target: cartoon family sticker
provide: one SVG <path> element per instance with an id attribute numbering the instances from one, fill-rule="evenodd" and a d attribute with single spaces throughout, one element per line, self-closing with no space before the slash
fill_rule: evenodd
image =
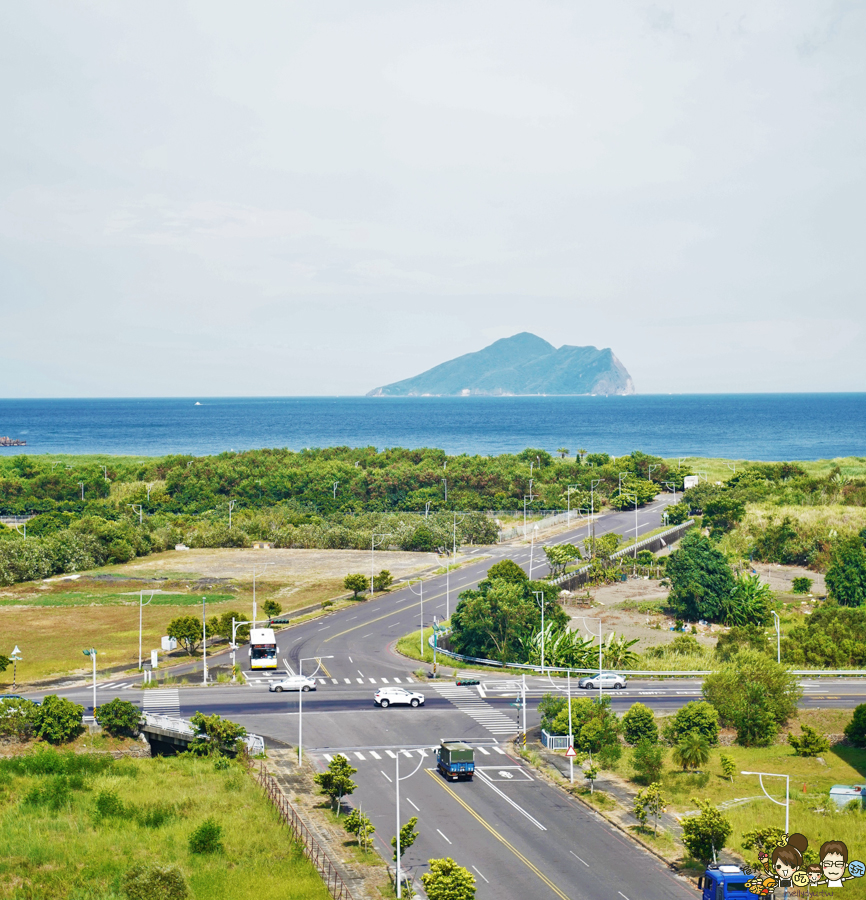
<path id="1" fill-rule="evenodd" d="M 832 840 L 824 842 L 820 847 L 818 864 L 804 865 L 804 855 L 808 846 L 808 839 L 800 833 L 794 833 L 780 842 L 769 854 L 763 852 L 759 854 L 759 861 L 763 869 L 747 882 L 746 886 L 751 893 L 766 896 L 773 895 L 777 888 L 787 889 L 793 887 L 822 887 L 835 888 L 842 887 L 845 881 L 862 877 L 866 871 L 866 865 L 857 859 L 849 862 L 847 845 L 841 841 Z"/>

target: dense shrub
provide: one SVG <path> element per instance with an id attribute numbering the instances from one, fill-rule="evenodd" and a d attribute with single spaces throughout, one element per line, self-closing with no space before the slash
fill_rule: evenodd
<path id="1" fill-rule="evenodd" d="M 699 815 L 686 817 L 682 820 L 683 842 L 692 857 L 703 862 L 710 860 L 723 849 L 732 831 L 731 825 L 721 812 L 708 801 L 691 798 L 699 810 Z"/>
<path id="2" fill-rule="evenodd" d="M 719 713 L 712 704 L 704 701 L 690 701 L 684 705 L 664 727 L 663 732 L 666 741 L 673 745 L 679 744 L 686 735 L 696 732 L 705 737 L 710 747 L 718 744 L 719 726 Z"/>
<path id="3" fill-rule="evenodd" d="M 650 784 L 659 780 L 664 768 L 664 747 L 660 744 L 644 739 L 635 746 L 632 758 L 632 764 L 638 780 L 646 784 Z"/>
<path id="4" fill-rule="evenodd" d="M 244 727 L 221 717 L 217 714 L 207 715 L 197 711 L 190 720 L 196 731 L 195 736 L 190 745 L 190 752 L 205 756 L 215 756 L 224 755 L 233 756 L 242 750 L 242 741 L 247 733 Z"/>
<path id="5" fill-rule="evenodd" d="M 715 656 L 721 661 L 726 661 L 743 649 L 750 649 L 765 653 L 769 646 L 766 633 L 762 628 L 753 625 L 745 626 L 732 626 L 728 632 L 720 634 L 715 649 Z"/>
<path id="6" fill-rule="evenodd" d="M 807 594 L 812 590 L 813 579 L 806 577 L 794 577 L 792 580 L 792 591 L 796 594 Z"/>
<path id="7" fill-rule="evenodd" d="M 115 791 L 107 790 L 102 790 L 98 794 L 95 800 L 95 814 L 98 819 L 115 818 L 120 818 L 124 816 L 126 812 L 126 807 Z"/>
<path id="8" fill-rule="evenodd" d="M 851 720 L 846 726 L 844 730 L 845 737 L 855 746 L 860 747 L 866 747 L 866 704 L 860 704 L 855 709 Z"/>
<path id="9" fill-rule="evenodd" d="M 866 550 L 859 536 L 840 541 L 832 552 L 831 563 L 824 580 L 830 596 L 841 605 L 851 607 L 863 606 L 866 601 Z"/>
<path id="10" fill-rule="evenodd" d="M 212 818 L 208 818 L 197 827 L 189 836 L 188 843 L 190 852 L 197 854 L 208 854 L 221 852 L 223 848 L 222 841 L 223 828 Z"/>
<path id="11" fill-rule="evenodd" d="M 782 639 L 781 646 L 782 660 L 796 668 L 860 668 L 866 665 L 866 609 L 838 607 L 834 605 L 824 605 L 808 616 L 802 624 L 792 627 Z"/>
<path id="12" fill-rule="evenodd" d="M 644 740 L 654 743 L 658 740 L 658 730 L 653 711 L 642 703 L 638 702 L 632 705 L 623 717 L 622 722 L 623 733 L 627 742 L 631 745 L 636 745 Z"/>
<path id="13" fill-rule="evenodd" d="M 34 733 L 38 708 L 36 704 L 26 699 L 6 699 L 0 701 L 0 735 L 8 737 L 16 737 L 20 739 L 26 739 Z"/>
<path id="14" fill-rule="evenodd" d="M 123 879 L 123 890 L 129 900 L 186 900 L 189 894 L 182 872 L 176 866 L 164 866 L 140 863 L 127 871 Z"/>
<path id="15" fill-rule="evenodd" d="M 678 549 L 671 554 L 666 565 L 666 575 L 671 587 L 669 602 L 680 618 L 696 621 L 702 619 L 715 622 L 723 621 L 727 604 L 735 585 L 734 577 L 724 555 L 714 548 L 707 538 L 692 528 L 683 538 Z"/>
<path id="16" fill-rule="evenodd" d="M 47 695 L 35 713 L 34 731 L 38 736 L 51 743 L 63 743 L 74 739 L 83 731 L 82 718 L 84 711 L 84 707 L 65 698 L 54 695 Z"/>
<path id="17" fill-rule="evenodd" d="M 132 703 L 115 697 L 108 703 L 97 707 L 95 714 L 96 722 L 109 734 L 116 737 L 136 735 L 141 721 L 141 711 Z"/>
<path id="18" fill-rule="evenodd" d="M 830 745 L 827 738 L 809 725 L 801 724 L 801 737 L 789 733 L 787 737 L 788 742 L 793 748 L 797 756 L 808 757 L 816 757 L 829 751 Z"/>

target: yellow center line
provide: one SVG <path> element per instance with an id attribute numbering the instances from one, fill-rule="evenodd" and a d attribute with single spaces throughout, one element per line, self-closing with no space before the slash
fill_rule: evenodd
<path id="1" fill-rule="evenodd" d="M 318 660 L 321 669 L 327 677 L 332 677 L 331 674 L 322 660 Z"/>
<path id="2" fill-rule="evenodd" d="M 436 772 L 426 768 L 427 774 L 431 776 L 437 784 L 450 794 L 458 803 L 498 840 L 503 844 L 553 891 L 561 900 L 571 900 L 563 892 L 540 871 L 536 866 L 497 831 L 463 800 L 447 785 L 443 782 Z"/>
<path id="3" fill-rule="evenodd" d="M 334 638 L 342 636 L 351 632 L 368 626 L 374 623 L 395 615 L 398 615 L 408 609 L 412 609 L 419 608 L 421 604 L 420 602 L 405 606 L 401 606 L 400 608 L 373 619 L 330 636 L 323 641 L 323 643 L 329 642 Z M 428 598 L 428 602 L 439 599 L 447 594 L 443 593 Z"/>

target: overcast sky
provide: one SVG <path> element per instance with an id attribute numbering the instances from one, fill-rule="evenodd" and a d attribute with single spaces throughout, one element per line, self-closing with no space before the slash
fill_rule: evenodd
<path id="1" fill-rule="evenodd" d="M 866 265 L 866 3 L 823 0 L 683 2 L 410 2 L 55 2 L 31 1 L 0 6 L 0 396 L 155 396 L 360 394 L 522 330 L 560 344 L 612 347 L 642 393 L 866 390 L 864 269 Z"/>

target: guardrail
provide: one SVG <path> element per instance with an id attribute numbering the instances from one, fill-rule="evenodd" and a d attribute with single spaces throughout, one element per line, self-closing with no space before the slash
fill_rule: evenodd
<path id="1" fill-rule="evenodd" d="M 491 667 L 517 669 L 543 674 L 552 673 L 591 675 L 598 674 L 598 668 L 575 668 L 548 666 L 533 665 L 471 657 L 457 653 L 443 647 L 437 642 L 435 652 L 457 660 Z M 617 673 L 632 677 L 702 677 L 712 674 L 712 670 L 635 670 L 617 669 Z M 803 677 L 840 677 L 845 676 L 866 677 L 866 670 L 847 669 L 841 670 L 792 670 L 791 674 Z M 434 639 L 432 635 L 428 639 L 428 644 L 432 649 Z M 449 628 L 443 635 L 447 637 L 452 632 Z"/>
<path id="2" fill-rule="evenodd" d="M 258 780 L 285 823 L 291 830 L 296 841 L 302 845 L 304 853 L 313 864 L 322 878 L 329 892 L 334 900 L 353 900 L 352 895 L 335 866 L 281 790 L 275 779 L 269 774 L 260 769 Z"/>
<path id="3" fill-rule="evenodd" d="M 144 713 L 145 724 L 186 737 L 193 737 L 197 732 L 188 720 L 179 718 L 150 713 Z M 264 738 L 255 734 L 247 734 L 243 741 L 250 754 L 254 756 L 264 752 L 265 748 Z"/>

